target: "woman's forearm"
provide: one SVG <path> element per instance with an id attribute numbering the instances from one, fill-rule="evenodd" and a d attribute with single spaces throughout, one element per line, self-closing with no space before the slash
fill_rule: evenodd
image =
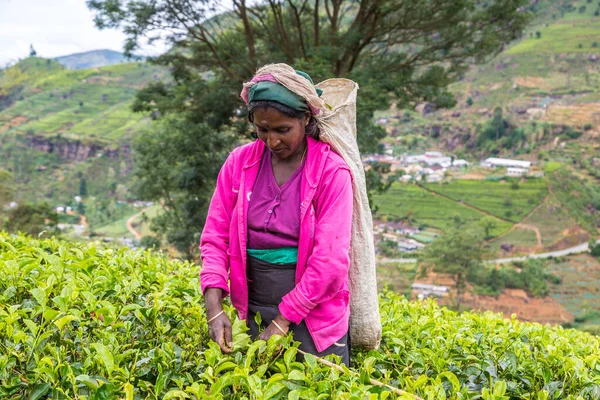
<path id="1" fill-rule="evenodd" d="M 214 315 L 222 310 L 222 301 L 223 293 L 222 289 L 218 288 L 207 288 L 204 293 L 207 312 L 208 316 Z"/>

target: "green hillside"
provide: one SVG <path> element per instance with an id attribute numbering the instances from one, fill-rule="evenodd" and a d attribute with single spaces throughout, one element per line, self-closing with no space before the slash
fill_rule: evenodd
<path id="1" fill-rule="evenodd" d="M 166 70 L 143 63 L 129 63 L 99 68 L 70 71 L 54 61 L 31 57 L 0 73 L 0 94 L 4 99 L 4 105 L 0 110 L 0 135 L 11 133 L 53 137 L 58 135 L 71 139 L 91 139 L 95 142 L 109 144 L 130 139 L 136 131 L 147 123 L 141 115 L 130 112 L 130 105 L 136 91 L 151 81 L 166 79 L 168 75 Z"/>
<path id="2" fill-rule="evenodd" d="M 84 196 L 83 208 L 91 231 L 119 220 L 125 220 L 137 211 L 122 203 L 136 198 L 131 192 L 133 163 L 131 141 L 140 130 L 149 128 L 149 118 L 131 112 L 131 104 L 137 90 L 153 81 L 169 79 L 168 70 L 143 63 L 129 63 L 89 69 L 69 70 L 53 60 L 30 57 L 7 69 L 0 71 L 0 169 L 8 169 L 14 176 L 14 199 L 17 203 L 46 201 L 53 206 L 68 206 L 83 211 L 74 201 L 74 196 Z M 106 232 L 123 232 L 124 227 L 116 231 L 110 229 Z"/>
<path id="3" fill-rule="evenodd" d="M 100 67 L 110 65 L 123 63 L 128 61 L 122 53 L 111 50 L 94 50 L 94 51 L 72 54 L 66 56 L 58 57 L 54 59 L 69 69 L 82 69 Z"/>
<path id="4" fill-rule="evenodd" d="M 410 302 L 396 294 L 385 292 L 380 295 L 383 335 L 380 349 L 367 352 L 353 349 L 351 372 L 341 373 L 309 356 L 304 362 L 295 362 L 296 349 L 290 338 L 251 342 L 243 322 L 234 319 L 234 352 L 230 355 L 222 354 L 216 344 L 209 340 L 203 303 L 198 281 L 198 265 L 171 260 L 161 255 L 123 250 L 104 249 L 95 244 L 77 245 L 0 233 L 0 396 L 4 399 L 40 398 L 211 399 L 377 399 L 396 398 L 388 389 L 370 385 L 369 377 L 411 394 L 397 398 L 413 399 L 413 395 L 428 399 L 597 399 L 600 394 L 600 343 L 598 338 L 583 332 L 508 319 L 493 313 L 455 313 L 432 302 Z M 228 308 L 229 317 L 234 317 L 234 309 Z"/>

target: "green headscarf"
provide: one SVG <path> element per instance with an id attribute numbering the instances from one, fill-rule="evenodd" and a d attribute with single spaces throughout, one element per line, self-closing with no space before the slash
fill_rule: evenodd
<path id="1" fill-rule="evenodd" d="M 302 97 L 291 91 L 281 84 L 269 81 L 262 81 L 253 85 L 249 90 L 248 101 L 250 103 L 254 101 L 274 101 L 289 107 L 297 111 L 306 112 L 310 112 L 310 108 L 306 102 Z M 314 84 L 310 76 L 305 72 L 296 70 L 297 74 L 306 78 L 314 85 Z M 320 96 L 322 94 L 322 90 L 315 88 L 316 93 Z"/>

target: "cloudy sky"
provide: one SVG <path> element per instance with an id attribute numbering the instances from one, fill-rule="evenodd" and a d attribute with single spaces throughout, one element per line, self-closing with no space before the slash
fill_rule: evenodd
<path id="1" fill-rule="evenodd" d="M 95 26 L 93 20 L 93 13 L 88 10 L 85 0 L 0 0 L 0 67 L 28 56 L 31 43 L 40 57 L 50 58 L 97 49 L 109 49 L 122 52 L 125 36 L 120 31 L 112 30 L 98 30 Z M 143 54 L 157 54 L 163 50 L 161 44 L 143 48 Z"/>

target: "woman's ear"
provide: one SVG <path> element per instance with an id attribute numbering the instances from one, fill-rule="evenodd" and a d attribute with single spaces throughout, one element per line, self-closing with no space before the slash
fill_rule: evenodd
<path id="1" fill-rule="evenodd" d="M 304 122 L 304 126 L 307 126 L 309 124 L 311 117 L 311 113 L 307 112 L 305 113 Z"/>

